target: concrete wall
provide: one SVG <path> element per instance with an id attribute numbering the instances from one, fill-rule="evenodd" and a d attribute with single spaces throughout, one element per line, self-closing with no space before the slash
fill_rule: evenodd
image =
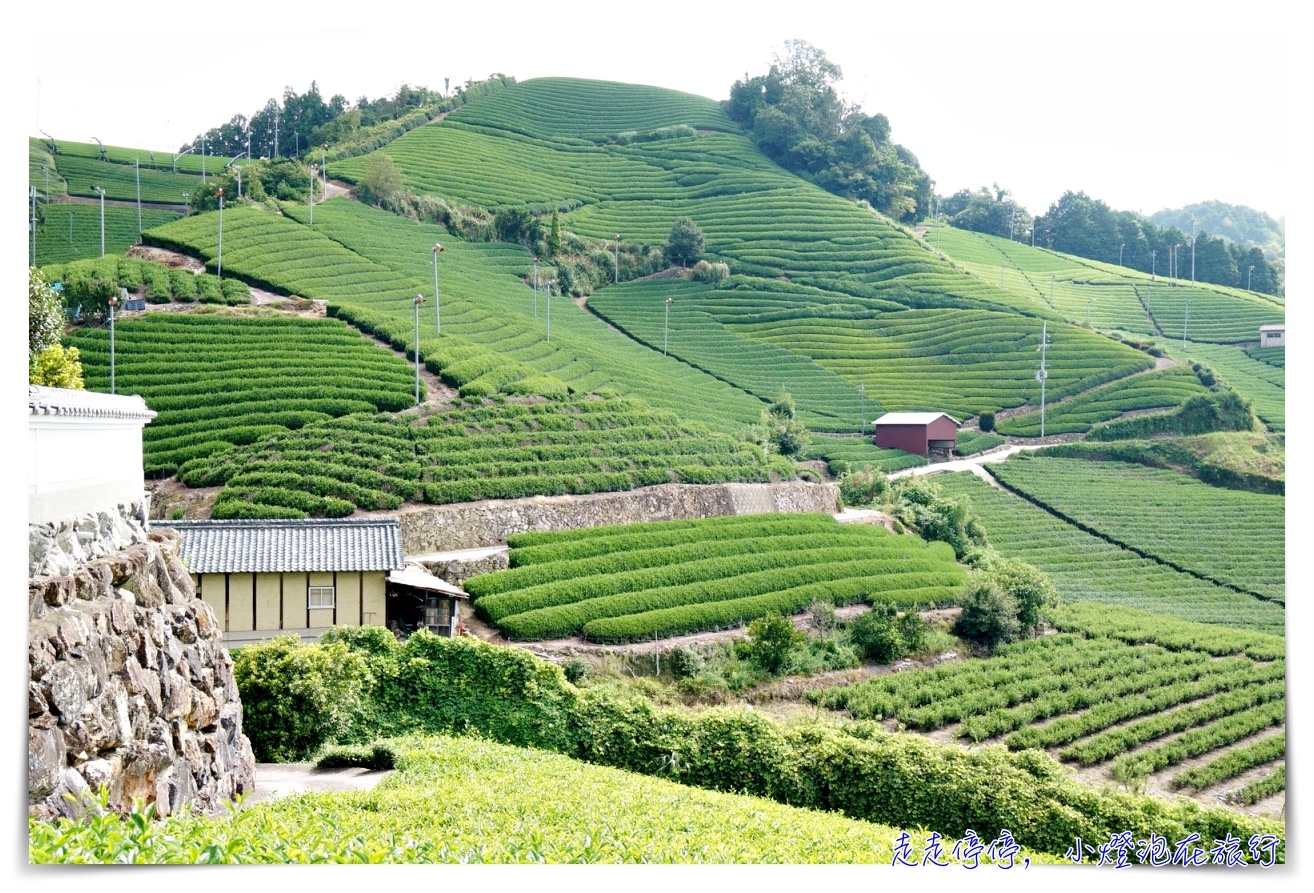
<path id="1" fill-rule="evenodd" d="M 778 512 L 806 512 L 833 513 L 839 510 L 838 488 L 832 484 L 811 484 L 797 481 L 771 484 L 728 484 L 714 485 L 666 484 L 622 492 L 573 496 L 538 497 L 416 509 L 399 515 L 404 551 L 408 557 L 502 544 L 512 534 L 530 531 L 580 529 L 606 525 Z"/>
<path id="2" fill-rule="evenodd" d="M 70 516 L 105 510 L 119 504 L 141 503 L 144 493 L 142 430 L 153 415 L 140 397 L 117 396 L 52 388 L 29 388 L 29 403 L 58 408 L 29 412 L 28 517 L 29 524 L 55 521 Z"/>

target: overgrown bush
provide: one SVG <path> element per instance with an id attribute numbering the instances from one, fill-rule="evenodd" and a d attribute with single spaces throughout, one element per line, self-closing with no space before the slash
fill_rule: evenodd
<path id="1" fill-rule="evenodd" d="M 240 648 L 234 653 L 234 673 L 244 706 L 244 727 L 258 761 L 286 762 L 308 758 L 319 746 L 347 733 L 360 706 L 361 693 L 373 683 L 364 657 L 344 643 L 302 644 L 296 636 L 283 636 Z"/>
<path id="2" fill-rule="evenodd" d="M 792 620 L 777 613 L 769 613 L 751 622 L 747 629 L 747 641 L 744 645 L 743 650 L 746 656 L 768 673 L 775 674 L 783 668 L 792 650 L 805 639 L 804 635 L 795 630 Z"/>
<path id="3" fill-rule="evenodd" d="M 868 507 L 884 503 L 890 492 L 889 480 L 883 473 L 876 471 L 869 465 L 863 465 L 855 470 L 851 470 L 840 475 L 838 483 L 843 504 L 847 506 Z"/>
<path id="4" fill-rule="evenodd" d="M 995 424 L 995 413 L 992 411 L 981 412 L 978 418 L 978 425 L 981 432 L 986 433 L 993 431 Z"/>
<path id="5" fill-rule="evenodd" d="M 903 638 L 898 629 L 896 612 L 892 606 L 884 605 L 874 605 L 872 609 L 853 620 L 849 627 L 850 637 L 865 659 L 885 665 L 907 654 Z"/>
<path id="6" fill-rule="evenodd" d="M 700 282 L 714 284 L 726 279 L 730 274 L 729 266 L 722 262 L 711 262 L 704 260 L 699 260 L 692 269 L 690 278 Z"/>
<path id="7" fill-rule="evenodd" d="M 1020 629 L 1017 601 L 990 579 L 981 577 L 971 583 L 962 600 L 960 613 L 952 628 L 955 635 L 987 651 L 991 651 L 999 645 L 1017 638 Z"/>
<path id="8" fill-rule="evenodd" d="M 943 494 L 937 485 L 924 479 L 909 478 L 900 481 L 894 493 L 896 500 L 895 514 L 900 520 L 916 529 L 924 539 L 950 543 L 960 561 L 972 548 L 987 545 L 985 530 L 977 516 L 971 512 L 969 500 L 964 497 L 950 497 Z"/>
<path id="9" fill-rule="evenodd" d="M 590 666 L 588 662 L 581 658 L 577 657 L 573 657 L 568 659 L 563 663 L 562 667 L 565 678 L 572 683 L 578 683 L 589 675 L 590 671 Z"/>

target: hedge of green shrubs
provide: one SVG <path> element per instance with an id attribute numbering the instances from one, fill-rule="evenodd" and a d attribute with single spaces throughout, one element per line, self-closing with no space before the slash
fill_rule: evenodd
<path id="1" fill-rule="evenodd" d="M 1136 840 L 1156 833 L 1175 841 L 1197 832 L 1206 840 L 1269 834 L 1285 837 L 1282 824 L 1188 803 L 1089 789 L 1067 778 L 1054 760 L 1037 750 L 1013 754 L 998 746 L 969 751 L 910 735 L 888 733 L 873 723 L 836 724 L 807 722 L 782 726 L 751 709 L 714 709 L 693 715 L 598 689 L 579 690 L 566 681 L 561 669 L 521 651 L 467 639 L 442 639 L 422 632 L 399 644 L 382 628 L 334 630 L 323 644 L 297 647 L 321 650 L 342 642 L 370 667 L 352 729 L 337 736 L 328 728 L 298 756 L 308 756 L 312 744 L 361 742 L 408 732 L 478 734 L 500 741 L 553 750 L 591 762 L 707 788 L 743 792 L 904 828 L 920 827 L 958 838 L 970 828 L 988 840 L 1007 827 L 1020 845 L 1062 855 L 1078 837 L 1091 842 L 1128 830 Z M 289 665 L 280 683 L 268 678 L 266 691 L 242 690 L 249 732 L 256 741 L 276 729 L 298 705 L 278 699 L 301 684 L 297 668 Z M 261 663 L 259 649 L 284 646 L 256 645 L 239 650 L 235 664 Z M 272 711 L 251 710 L 261 701 L 272 702 Z M 257 759 L 270 759 L 270 751 L 257 749 Z"/>

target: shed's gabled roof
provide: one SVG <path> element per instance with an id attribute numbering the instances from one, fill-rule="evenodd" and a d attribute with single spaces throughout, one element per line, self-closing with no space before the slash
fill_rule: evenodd
<path id="1" fill-rule="evenodd" d="M 962 425 L 959 421 L 943 412 L 891 412 L 884 415 L 875 420 L 874 425 L 922 425 L 929 424 L 942 417 L 947 418 L 957 426 Z"/>
<path id="2" fill-rule="evenodd" d="M 1262 332 L 1281 331 L 1285 331 L 1285 324 L 1275 324 L 1273 325 L 1261 325 L 1258 329 Z"/>
<path id="3" fill-rule="evenodd" d="M 394 518 L 377 519 L 227 520 L 159 522 L 156 527 L 177 529 L 182 539 L 180 553 L 193 573 L 376 571 L 405 568 L 399 522 Z"/>

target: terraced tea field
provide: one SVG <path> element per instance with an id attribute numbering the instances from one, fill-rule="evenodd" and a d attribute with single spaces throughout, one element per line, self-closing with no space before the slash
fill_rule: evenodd
<path id="1" fill-rule="evenodd" d="M 1130 607 L 1165 617 L 1175 617 L 1211 624 L 1282 635 L 1285 628 L 1285 612 L 1279 604 L 1250 596 L 1177 570 L 1077 528 L 1016 495 L 995 488 L 969 473 L 939 474 L 934 481 L 949 495 L 970 497 L 972 509 L 979 514 L 991 545 L 1005 556 L 1026 561 L 1051 576 L 1064 602 L 1099 602 L 1115 606 L 1120 611 Z"/>
<path id="2" fill-rule="evenodd" d="M 179 469 L 179 478 L 190 487 L 222 486 L 212 517 L 269 517 L 344 516 L 360 509 L 395 509 L 408 501 L 434 504 L 532 496 L 624 490 L 665 482 L 713 483 L 770 480 L 773 475 L 793 476 L 787 461 L 769 459 L 757 448 L 630 399 L 510 402 L 447 409 L 416 418 L 357 415 L 305 426 L 238 449 L 192 460 Z"/>
<path id="3" fill-rule="evenodd" d="M 529 275 L 532 260 L 524 249 L 507 245 L 463 243 L 436 226 L 421 225 L 338 198 L 316 208 L 314 229 L 297 222 L 292 208 L 285 217 L 242 208 L 225 214 L 224 269 L 281 292 L 325 300 L 331 311 L 409 353 L 414 352 L 413 299 L 418 293 L 427 297 L 422 311 L 421 356 L 428 368 L 461 389 L 462 395 L 590 393 L 608 387 L 729 432 L 756 421 L 765 403 L 684 363 L 654 354 L 557 295 L 549 331 L 545 293 L 538 293 L 539 317 L 534 317 L 534 290 L 520 277 Z M 217 254 L 216 214 L 198 215 L 149 233 L 151 242 L 195 252 L 213 263 Z M 432 247 L 439 240 L 444 247 L 439 269 L 441 301 L 433 314 Z M 540 277 L 545 286 L 550 272 L 541 266 Z"/>
<path id="4" fill-rule="evenodd" d="M 920 456 L 899 450 L 877 448 L 869 436 L 851 437 L 833 437 L 822 435 L 813 436 L 803 458 L 826 461 L 830 474 L 836 476 L 867 465 L 886 474 L 905 468 L 926 465 L 926 460 Z"/>
<path id="5" fill-rule="evenodd" d="M 45 206 L 42 210 L 43 220 L 37 232 L 36 259 L 39 266 L 88 258 L 98 258 L 101 253 L 101 212 L 98 204 L 58 203 Z M 135 208 L 106 205 L 104 212 L 104 244 L 106 257 L 121 256 L 138 241 L 137 212 Z M 143 231 L 178 219 L 181 215 L 170 211 L 142 209 L 141 222 Z"/>
<path id="6" fill-rule="evenodd" d="M 690 522 L 664 522 L 552 533 L 518 535 L 510 538 L 512 568 L 471 579 L 466 584 L 478 612 L 512 639 L 539 639 L 578 635 L 600 642 L 625 642 L 740 625 L 767 612 L 797 613 L 817 598 L 843 605 L 859 601 L 906 606 L 952 604 L 966 579 L 949 546 L 896 535 L 873 525 L 840 525 L 830 516 L 777 515 L 719 518 Z"/>
<path id="7" fill-rule="evenodd" d="M 1180 342 L 1160 339 L 1158 345 L 1170 356 L 1189 362 L 1198 361 L 1213 369 L 1227 384 L 1251 402 L 1258 417 L 1273 430 L 1282 431 L 1285 427 L 1285 365 L 1276 365 L 1251 354 L 1251 350 L 1242 350 L 1233 346 L 1188 342 L 1184 351 Z M 1281 356 L 1285 349 L 1276 349 Z"/>
<path id="8" fill-rule="evenodd" d="M 135 201 L 138 196 L 138 182 L 140 182 L 140 198 L 142 202 L 181 204 L 201 182 L 201 178 L 188 174 L 134 167 L 131 163 L 123 164 L 65 155 L 56 156 L 56 165 L 60 176 L 66 181 L 68 194 L 100 198 L 94 187 L 99 186 L 105 190 L 105 198 L 109 200 Z"/>
<path id="9" fill-rule="evenodd" d="M 990 658 L 961 661 L 887 675 L 852 685 L 809 693 L 814 703 L 863 719 L 894 720 L 925 733 L 952 726 L 951 735 L 969 742 L 999 742 L 1011 749 L 1046 748 L 1062 760 L 1083 767 L 1098 766 L 1105 779 L 1123 781 L 1153 776 L 1151 789 L 1194 789 L 1198 795 L 1211 794 L 1256 766 L 1270 767 L 1285 754 L 1285 736 L 1270 733 L 1284 727 L 1286 682 L 1281 638 L 1217 630 L 1209 650 L 1199 650 L 1180 640 L 1173 646 L 1128 643 L 1117 629 L 1107 633 L 1104 618 L 1119 612 L 1108 606 L 1084 605 L 1085 612 L 1070 612 L 1060 625 L 1068 632 L 1002 646 Z M 1167 630 L 1167 642 L 1177 621 L 1131 613 L 1126 626 Z M 1185 770 L 1184 763 L 1204 757 L 1209 761 Z M 1251 649 L 1265 651 L 1262 660 L 1241 653 Z M 1188 626 L 1183 640 L 1195 631 Z"/>
<path id="10" fill-rule="evenodd" d="M 1094 424 L 1116 418 L 1124 413 L 1139 410 L 1176 407 L 1193 396 L 1208 392 L 1193 371 L 1185 367 L 1174 367 L 1163 370 L 1127 377 L 1090 390 L 1046 407 L 1044 432 L 1048 435 L 1088 431 Z M 997 428 L 1001 433 L 1012 436 L 1038 436 L 1040 432 L 1040 411 L 1036 411 L 998 420 Z"/>
<path id="11" fill-rule="evenodd" d="M 782 347 L 740 337 L 725 327 L 705 307 L 716 302 L 710 286 L 687 280 L 648 280 L 621 284 L 605 289 L 590 299 L 588 307 L 641 344 L 676 357 L 768 402 L 785 392 L 794 397 L 800 417 L 814 431 L 855 431 L 863 425 L 864 407 L 876 416 L 882 411 L 877 400 L 866 401 L 853 384 L 805 358 Z"/>
<path id="12" fill-rule="evenodd" d="M 868 319 L 816 318 L 731 326 L 732 330 L 810 357 L 816 364 L 864 387 L 867 395 L 893 411 L 945 411 L 961 420 L 979 413 L 1039 401 L 1039 387 L 1034 378 L 1039 361 L 1040 332 L 1037 320 L 996 312 L 934 309 L 890 312 Z M 1057 323 L 1049 325 L 1048 394 L 1052 398 L 1072 394 L 1153 366 L 1151 358 L 1113 341 L 1075 327 Z"/>
<path id="13" fill-rule="evenodd" d="M 1067 255 L 984 234 L 932 224 L 922 239 L 976 277 L 1052 310 L 1072 323 L 1090 323 L 1094 328 L 1181 339 L 1184 323 L 1189 339 L 1228 343 L 1258 340 L 1258 325 L 1282 323 L 1285 313 L 1284 299 L 1213 285 L 1192 286 L 1122 267 Z"/>
<path id="14" fill-rule="evenodd" d="M 1054 513 L 1098 534 L 1103 538 L 1200 577 L 1264 599 L 1285 600 L 1285 497 L 1215 487 L 1169 470 L 1117 462 L 1094 462 L 1052 457 L 1022 456 L 991 466 L 990 471 L 998 480 Z"/>
<path id="15" fill-rule="evenodd" d="M 349 413 L 404 409 L 414 404 L 413 373 L 398 357 L 380 349 L 338 320 L 307 320 L 275 316 L 258 318 L 150 314 L 116 324 L 116 392 L 140 394 L 159 415 L 143 431 L 145 471 L 149 477 L 170 476 L 189 459 L 211 455 L 238 444 L 250 444 L 263 436 Z M 81 351 L 87 389 L 109 392 L 109 332 L 107 327 L 75 331 L 66 341 Z"/>

